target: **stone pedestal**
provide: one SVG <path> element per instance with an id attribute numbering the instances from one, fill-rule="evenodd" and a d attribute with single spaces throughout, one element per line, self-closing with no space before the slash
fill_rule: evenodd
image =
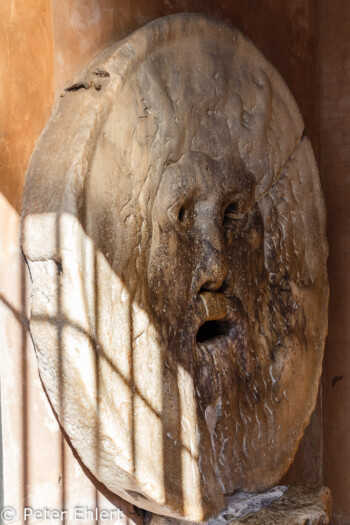
<path id="1" fill-rule="evenodd" d="M 331 493 L 329 489 L 325 487 L 315 489 L 301 485 L 289 487 L 283 495 L 264 508 L 257 512 L 251 513 L 235 520 L 231 522 L 235 525 L 241 524 L 258 525 L 321 525 L 328 524 L 331 516 Z"/>
<path id="2" fill-rule="evenodd" d="M 332 500 L 330 491 L 327 487 L 313 488 L 303 485 L 298 485 L 287 487 L 276 487 L 264 493 L 258 494 L 238 493 L 226 498 L 227 507 L 218 517 L 208 521 L 206 525 L 223 525 L 227 524 L 238 525 L 244 524 L 255 525 L 328 525 L 331 515 Z M 153 515 L 148 525 L 188 525 L 188 522 Z"/>

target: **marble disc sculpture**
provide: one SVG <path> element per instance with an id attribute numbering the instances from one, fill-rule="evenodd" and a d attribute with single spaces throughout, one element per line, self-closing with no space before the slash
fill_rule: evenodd
<path id="1" fill-rule="evenodd" d="M 38 143 L 30 165 L 25 190 L 23 222 L 23 248 L 32 278 L 31 330 L 43 384 L 57 416 L 83 463 L 109 490 L 140 507 L 165 516 L 200 521 L 217 514 L 224 506 L 224 495 L 239 490 L 262 491 L 277 483 L 290 465 L 316 402 L 327 323 L 328 289 L 326 271 L 325 209 L 315 159 L 297 105 L 282 78 L 250 41 L 237 30 L 220 21 L 194 14 L 180 14 L 153 21 L 100 55 L 81 79 L 66 90 Z"/>

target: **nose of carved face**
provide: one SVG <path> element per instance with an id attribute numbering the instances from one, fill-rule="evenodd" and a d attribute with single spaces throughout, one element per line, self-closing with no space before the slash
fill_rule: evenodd
<path id="1" fill-rule="evenodd" d="M 196 335 L 197 342 L 207 339 L 211 339 L 220 333 L 224 333 L 222 329 L 226 323 L 225 321 L 223 325 L 217 325 L 216 321 L 226 320 L 229 310 L 229 305 L 227 300 L 222 292 L 222 288 L 228 273 L 228 267 L 225 238 L 222 230 L 215 220 L 209 215 L 201 222 L 202 226 L 198 231 L 197 243 L 200 247 L 199 263 L 197 277 L 197 292 L 204 307 L 203 315 L 201 321 L 201 325 Z"/>
<path id="2" fill-rule="evenodd" d="M 218 226 L 214 223 L 208 222 L 200 231 L 199 238 L 200 254 L 200 259 L 197 276 L 197 291 L 199 292 L 204 290 L 213 291 L 219 290 L 222 286 L 228 273 L 228 265 L 226 253 L 226 249 L 224 237 Z"/>

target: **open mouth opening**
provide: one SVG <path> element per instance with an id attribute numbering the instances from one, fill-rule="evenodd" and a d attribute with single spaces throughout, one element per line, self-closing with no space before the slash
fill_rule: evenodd
<path id="1" fill-rule="evenodd" d="M 212 320 L 206 322 L 200 326 L 196 336 L 196 342 L 201 343 L 220 336 L 225 336 L 229 334 L 229 323 L 222 321 L 216 320 Z"/>

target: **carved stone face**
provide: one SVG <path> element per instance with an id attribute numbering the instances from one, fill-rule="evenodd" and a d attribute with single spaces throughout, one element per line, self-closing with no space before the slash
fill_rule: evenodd
<path id="1" fill-rule="evenodd" d="M 325 222 L 324 207 L 314 158 L 296 104 L 283 81 L 261 54 L 236 30 L 200 15 L 178 15 L 152 22 L 101 56 L 82 80 L 80 91 L 76 85 L 64 95 L 33 157 L 26 186 L 23 247 L 33 278 L 31 325 L 42 380 L 60 420 L 83 462 L 108 489 L 140 507 L 165 515 L 199 522 L 223 509 L 225 492 L 263 490 L 278 482 L 290 464 L 315 405 L 326 329 L 327 295 Z"/>
<path id="2" fill-rule="evenodd" d="M 174 358 L 197 376 L 196 384 L 200 398 L 204 404 L 215 401 L 219 394 L 213 375 L 214 364 L 210 360 L 210 352 L 216 352 L 220 360 L 235 363 L 233 368 L 238 368 L 237 360 L 244 359 L 248 378 L 251 359 L 246 355 L 249 335 L 245 312 L 242 303 L 247 295 L 255 293 L 251 286 L 252 277 L 263 280 L 262 271 L 252 261 L 262 259 L 262 221 L 254 202 L 255 180 L 240 160 L 233 158 L 214 160 L 204 153 L 192 151 L 167 167 L 162 177 L 154 200 L 152 212 L 152 237 L 147 269 L 147 277 L 152 308 L 160 330 Z M 239 343 L 241 355 L 236 350 Z M 256 276 L 250 275 L 252 269 Z"/>

